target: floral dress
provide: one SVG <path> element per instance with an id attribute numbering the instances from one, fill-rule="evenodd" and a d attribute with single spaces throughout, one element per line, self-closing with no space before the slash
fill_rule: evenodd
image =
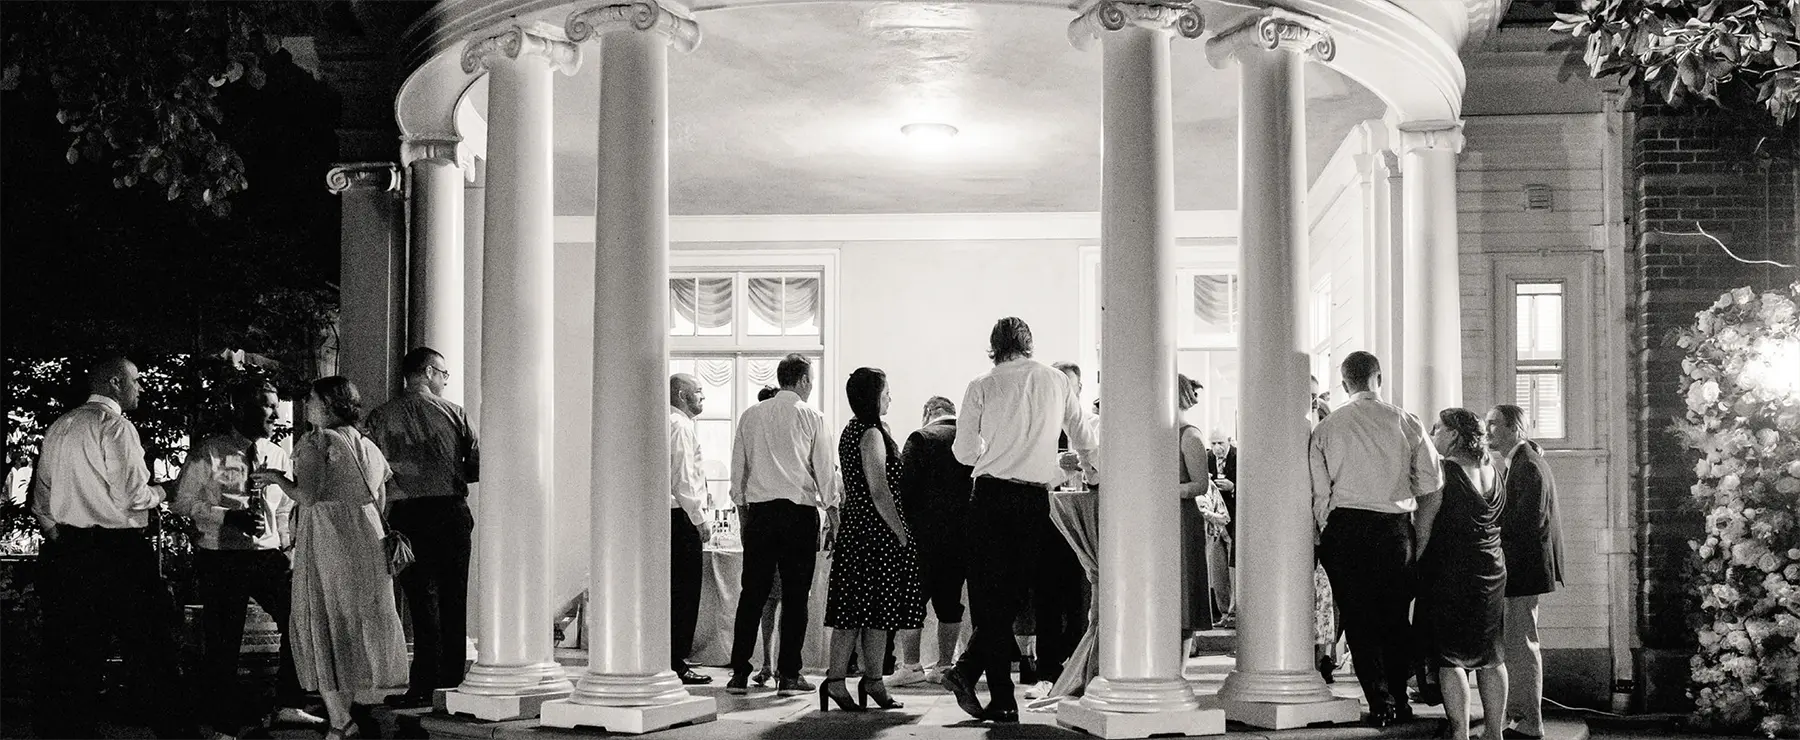
<path id="1" fill-rule="evenodd" d="M 923 597 L 916 541 L 902 544 L 877 512 L 863 466 L 861 441 L 866 430 L 879 429 L 886 451 L 885 477 L 904 527 L 905 513 L 898 490 L 903 472 L 898 448 L 884 426 L 853 419 L 840 436 L 839 453 L 843 484 L 841 527 L 834 547 L 828 583 L 825 626 L 835 629 L 869 629 L 886 630 L 919 629 L 923 623 L 925 602 Z"/>

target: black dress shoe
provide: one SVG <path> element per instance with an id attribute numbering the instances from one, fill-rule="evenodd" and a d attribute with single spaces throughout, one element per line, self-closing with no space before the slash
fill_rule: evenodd
<path id="1" fill-rule="evenodd" d="M 1364 724 L 1377 729 L 1386 728 L 1394 724 L 1397 719 L 1394 710 L 1389 707 L 1379 707 L 1371 710 L 1369 714 L 1364 720 Z"/>
<path id="2" fill-rule="evenodd" d="M 1409 722 L 1415 720 L 1415 715 L 1413 710 L 1410 705 L 1405 704 L 1401 704 L 1394 707 L 1393 712 L 1395 721 L 1400 722 Z"/>
<path id="3" fill-rule="evenodd" d="M 974 680 L 967 676 L 960 667 L 953 667 L 943 673 L 943 686 L 955 695 L 958 706 L 972 717 L 979 719 L 984 719 L 984 708 L 976 693 Z"/>
<path id="4" fill-rule="evenodd" d="M 683 685 L 703 685 L 712 683 L 714 679 L 710 676 L 698 673 L 690 669 L 678 673 L 678 677 Z"/>
<path id="5" fill-rule="evenodd" d="M 982 712 L 979 718 L 983 720 L 998 723 L 1008 723 L 1015 724 L 1019 722 L 1019 716 L 1017 708 L 998 708 L 990 707 Z"/>

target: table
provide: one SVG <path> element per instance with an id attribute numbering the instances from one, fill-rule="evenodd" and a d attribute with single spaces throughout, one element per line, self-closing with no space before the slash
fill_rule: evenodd
<path id="1" fill-rule="evenodd" d="M 1071 545 L 1083 567 L 1094 597 L 1089 602 L 1087 628 L 1066 664 L 1062 674 L 1047 696 L 1028 705 L 1028 710 L 1047 711 L 1053 708 L 1062 698 L 1082 695 L 1087 684 L 1098 674 L 1097 647 L 1097 632 L 1099 624 L 1096 604 L 1098 597 L 1097 583 L 1098 569 L 1097 555 L 1098 535 L 1097 493 L 1090 490 L 1077 491 L 1052 491 L 1050 512 L 1052 520 Z"/>
<path id="2" fill-rule="evenodd" d="M 688 662 L 696 665 L 728 667 L 743 570 L 743 552 L 739 550 L 709 550 L 704 550 L 701 600 L 694 642 Z M 831 563 L 830 553 L 821 552 L 816 562 L 808 606 L 808 627 L 801 655 L 804 673 L 823 674 L 829 665 L 830 630 L 823 626 L 828 579 Z M 937 622 L 928 607 L 922 637 L 921 654 L 927 663 L 936 653 Z M 760 645 L 751 659 L 752 665 L 761 667 L 762 653 Z M 776 629 L 775 648 L 779 648 L 779 629 Z"/>

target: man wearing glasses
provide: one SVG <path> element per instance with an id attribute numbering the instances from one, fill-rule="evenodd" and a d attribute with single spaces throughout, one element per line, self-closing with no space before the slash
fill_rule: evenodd
<path id="1" fill-rule="evenodd" d="M 479 445 L 463 409 L 441 396 L 451 374 L 441 353 L 422 346 L 406 354 L 402 361 L 405 392 L 371 412 L 366 421 L 368 434 L 385 455 L 394 475 L 388 487 L 389 526 L 408 537 L 417 561 L 397 576 L 406 597 L 413 629 L 414 646 L 408 692 L 388 697 L 387 704 L 400 709 L 430 706 L 435 688 L 454 688 L 462 683 L 466 654 L 466 615 L 468 572 L 471 558 L 473 519 L 467 502 L 468 486 L 479 478 Z"/>

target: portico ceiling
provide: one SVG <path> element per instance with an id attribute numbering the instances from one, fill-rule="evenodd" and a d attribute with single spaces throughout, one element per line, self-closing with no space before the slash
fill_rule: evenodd
<path id="1" fill-rule="evenodd" d="M 679 215 L 1097 211 L 1100 205 L 1101 52 L 1075 50 L 1067 39 L 1072 12 L 1058 7 L 882 2 L 732 7 L 698 13 L 705 40 L 694 53 L 670 52 L 671 211 Z M 1201 41 L 1175 39 L 1173 53 L 1177 206 L 1183 209 L 1228 209 L 1236 206 L 1237 72 L 1210 68 Z M 597 48 L 589 45 L 579 74 L 556 80 L 556 212 L 561 215 L 591 215 L 594 201 L 599 69 Z M 1371 92 L 1322 65 L 1308 65 L 1308 166 L 1316 175 L 1352 125 L 1382 115 L 1385 107 Z M 902 125 L 918 122 L 950 124 L 960 133 L 939 149 L 926 149 L 901 134 Z M 470 93 L 478 111 L 486 104 L 480 83 Z"/>

